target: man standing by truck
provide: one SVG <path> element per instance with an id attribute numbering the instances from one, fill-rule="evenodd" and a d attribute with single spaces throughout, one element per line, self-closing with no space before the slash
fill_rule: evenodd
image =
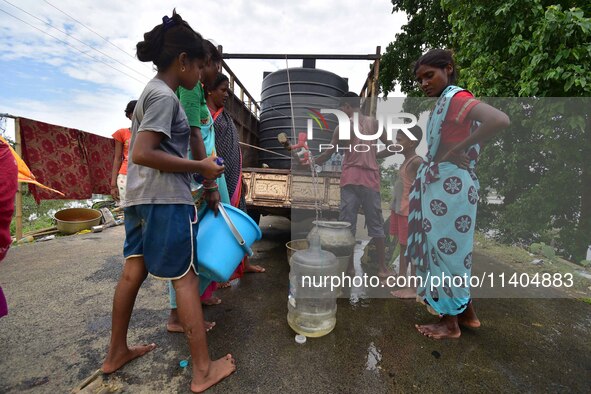
<path id="1" fill-rule="evenodd" d="M 345 153 L 342 165 L 342 174 L 340 180 L 340 209 L 339 220 L 351 223 L 353 234 L 355 234 L 357 219 L 359 208 L 363 208 L 368 233 L 376 247 L 376 251 L 379 277 L 384 278 L 394 275 L 385 265 L 385 234 L 383 228 L 384 222 L 382 213 L 380 191 L 380 171 L 377 158 L 385 157 L 394 153 L 384 150 L 378 153 L 376 144 L 367 144 L 371 141 L 362 141 L 353 133 L 348 141 L 339 140 L 339 127 L 334 131 L 331 143 L 331 148 L 323 151 L 314 161 L 318 164 L 322 164 L 328 160 L 336 149 Z M 354 114 L 358 112 L 359 132 L 365 135 L 375 135 L 379 126 L 377 119 L 363 115 L 360 110 L 360 97 L 352 92 L 346 92 L 339 102 L 339 109 L 347 115 L 352 123 L 354 118 Z M 351 260 L 347 272 L 350 276 L 355 274 L 353 262 Z M 387 147 L 389 143 L 383 132 L 379 138 Z M 369 150 L 354 148 L 359 145 L 369 146 Z"/>

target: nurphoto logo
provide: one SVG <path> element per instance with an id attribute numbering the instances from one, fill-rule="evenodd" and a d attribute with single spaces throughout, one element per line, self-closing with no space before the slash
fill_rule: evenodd
<path id="1" fill-rule="evenodd" d="M 373 144 L 363 143 L 353 145 L 349 144 L 342 146 L 330 144 L 319 144 L 319 151 L 336 148 L 338 153 L 339 150 L 361 152 L 368 152 L 374 146 L 379 149 L 384 145 L 378 143 L 380 138 L 385 130 L 387 141 L 394 141 L 396 132 L 400 131 L 405 133 L 410 140 L 417 140 L 415 136 L 408 130 L 417 125 L 417 119 L 415 115 L 408 113 L 399 113 L 391 115 L 377 117 L 378 123 L 377 131 L 373 134 L 365 134 L 360 131 L 359 120 L 359 113 L 354 111 L 352 119 L 343 111 L 335 109 L 320 109 L 320 112 L 314 111 L 312 119 L 307 119 L 307 140 L 313 140 L 313 123 L 327 125 L 326 121 L 322 114 L 332 114 L 336 116 L 338 121 L 338 136 L 339 141 L 351 141 L 351 125 L 353 125 L 353 133 L 360 141 L 375 141 Z M 397 153 L 402 151 L 402 146 L 395 143 L 385 147 L 388 151 Z"/>

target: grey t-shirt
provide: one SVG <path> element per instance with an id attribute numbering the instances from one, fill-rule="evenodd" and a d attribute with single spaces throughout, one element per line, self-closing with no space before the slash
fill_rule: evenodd
<path id="1" fill-rule="evenodd" d="M 183 158 L 187 158 L 190 134 L 190 127 L 185 113 L 176 95 L 162 80 L 155 78 L 148 82 L 137 103 L 132 119 L 132 136 L 129 151 L 127 181 L 125 206 L 130 206 L 144 204 L 183 204 L 194 205 L 190 189 L 190 174 L 165 172 L 145 166 L 135 164 L 132 159 L 135 140 L 139 133 L 146 131 L 163 133 L 165 136 L 160 145 L 160 149 L 169 154 Z"/>

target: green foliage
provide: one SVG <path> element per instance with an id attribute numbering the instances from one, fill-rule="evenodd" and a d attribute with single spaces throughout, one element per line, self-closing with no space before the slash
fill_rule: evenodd
<path id="1" fill-rule="evenodd" d="M 589 101 L 566 99 L 562 102 L 536 99 L 542 97 L 591 97 L 591 3 L 586 1 L 528 0 L 482 0 L 459 2 L 451 0 L 410 2 L 392 0 L 395 11 L 405 11 L 409 16 L 409 22 L 388 48 L 383 59 L 383 69 L 388 71 L 380 77 L 384 92 L 390 92 L 394 83 L 400 83 L 402 90 L 410 96 L 417 96 L 417 86 L 413 85 L 408 66 L 430 47 L 453 48 L 460 73 L 460 84 L 480 97 L 523 97 L 523 100 L 483 99 L 510 115 L 512 126 L 487 146 L 481 157 L 478 172 L 483 190 L 496 190 L 504 199 L 501 206 L 480 205 L 478 226 L 496 228 L 504 242 L 530 242 L 542 240 L 545 235 L 556 232 L 557 248 L 569 258 L 579 260 L 590 242 L 591 226 L 591 117 L 588 113 Z M 425 22 L 435 23 L 441 19 L 435 16 L 445 16 L 447 21 L 426 28 Z"/>
<path id="2" fill-rule="evenodd" d="M 556 255 L 554 248 L 553 248 L 549 245 L 548 245 L 543 242 L 539 243 L 535 243 L 531 244 L 529 249 L 531 253 L 544 256 L 545 257 L 549 260 L 551 260 L 555 259 Z"/>
<path id="3" fill-rule="evenodd" d="M 554 259 L 556 256 L 554 249 L 551 246 L 547 245 L 544 244 L 542 247 L 542 251 L 541 251 L 543 256 L 550 260 Z"/>
<path id="4" fill-rule="evenodd" d="M 450 26 L 447 20 L 447 14 L 439 5 L 439 0 L 392 0 L 393 8 L 392 12 L 404 11 L 409 16 L 407 24 L 402 27 L 402 32 L 396 35 L 394 41 L 389 44 L 382 58 L 380 65 L 379 81 L 385 96 L 394 90 L 396 81 L 401 85 L 402 91 L 411 96 L 417 96 L 421 95 L 412 72 L 414 61 L 424 53 L 427 48 L 447 47 L 449 43 L 448 36 Z"/>
<path id="5" fill-rule="evenodd" d="M 463 84 L 484 97 L 561 97 L 588 96 L 591 91 L 589 70 L 591 51 L 591 11 L 588 2 L 545 0 L 501 0 L 466 2 L 442 0 L 441 4 L 448 13 L 452 30 L 451 39 L 457 49 L 455 58 L 461 66 Z"/>
<path id="6" fill-rule="evenodd" d="M 394 181 L 397 176 L 398 172 L 396 165 L 391 165 L 386 168 L 380 164 L 380 170 L 381 168 L 380 177 L 380 187 L 381 201 L 389 203 L 392 201 L 392 189 Z"/>
<path id="7" fill-rule="evenodd" d="M 499 140 L 487 146 L 481 158 L 478 170 L 481 183 L 495 190 L 504 197 L 504 203 L 497 215 L 495 224 L 500 231 L 501 240 L 508 242 L 520 241 L 527 243 L 545 238 L 548 234 L 552 234 L 559 247 L 570 255 L 576 250 L 582 253 L 587 242 L 577 247 L 577 233 L 582 233 L 581 214 L 582 210 L 581 201 L 585 187 L 582 177 L 585 170 L 585 160 L 583 152 L 588 134 L 585 130 L 584 105 L 588 105 L 588 99 L 486 99 L 490 104 L 505 111 L 512 118 L 512 127 L 503 133 Z"/>
<path id="8" fill-rule="evenodd" d="M 29 232 L 50 227 L 54 225 L 52 213 L 66 207 L 70 200 L 43 200 L 38 206 L 33 197 L 28 191 L 23 194 L 23 206 L 22 210 L 23 234 Z M 13 214 L 13 217 L 10 227 L 11 236 L 15 236 L 16 232 L 16 220 Z"/>
<path id="9" fill-rule="evenodd" d="M 541 255 L 543 243 L 532 243 L 529 248 L 529 250 L 531 253 Z"/>
<path id="10" fill-rule="evenodd" d="M 589 208 L 591 173 L 591 129 L 580 108 L 588 102 L 574 100 L 558 102 L 549 100 L 541 101 L 527 100 L 513 102 L 505 111 L 510 114 L 514 126 L 505 132 L 497 142 L 486 148 L 480 163 L 479 174 L 483 184 L 496 190 L 505 197 L 504 210 L 500 213 L 499 222 L 502 238 L 506 241 L 539 239 L 541 233 L 555 228 L 559 229 L 558 242 L 568 257 L 578 259 L 585 249 L 591 229 L 591 212 Z M 475 5 L 444 0 L 442 4 L 449 12 L 453 31 L 452 38 L 459 49 L 456 58 L 462 66 L 462 77 L 465 85 L 479 96 L 494 97 L 574 97 L 591 95 L 591 87 L 587 81 L 591 72 L 591 22 L 589 9 L 572 8 L 576 2 L 528 1 L 523 0 L 479 2 Z M 560 113 L 566 116 L 551 119 L 546 115 Z M 534 105 L 530 112 L 523 111 L 523 105 Z"/>

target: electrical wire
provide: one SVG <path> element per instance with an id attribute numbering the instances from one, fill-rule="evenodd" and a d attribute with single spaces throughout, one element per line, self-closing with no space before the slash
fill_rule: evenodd
<path id="1" fill-rule="evenodd" d="M 135 56 L 132 55 L 128 52 L 110 41 L 94 30 L 87 26 L 83 23 L 69 14 L 59 8 L 48 1 L 44 0 L 45 4 L 46 3 L 58 11 L 65 15 L 79 24 L 105 41 L 111 45 L 135 60 L 137 60 Z"/>
<path id="2" fill-rule="evenodd" d="M 71 34 L 58 28 L 54 26 L 50 23 L 36 16 L 21 8 L 6 0 L 2 0 L 6 3 L 26 14 L 32 17 L 63 34 L 64 34 L 80 43 L 110 59 L 143 77 L 149 80 L 150 78 L 145 75 L 114 58 L 98 49 L 86 43 L 75 37 Z"/>
<path id="3" fill-rule="evenodd" d="M 5 10 L 0 8 L 0 12 L 2 12 L 33 28 L 63 43 L 86 56 L 87 56 L 96 61 L 102 63 L 116 71 L 121 73 L 134 80 L 142 84 L 146 84 L 146 81 L 142 81 L 131 75 L 121 70 L 116 68 L 110 64 L 83 51 L 75 47 L 69 43 L 45 31 L 44 31 L 37 27 L 12 14 Z"/>

